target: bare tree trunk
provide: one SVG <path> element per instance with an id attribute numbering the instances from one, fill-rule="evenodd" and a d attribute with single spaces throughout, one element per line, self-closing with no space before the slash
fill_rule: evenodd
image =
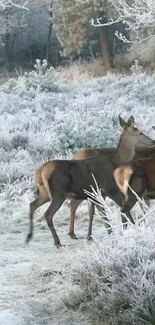
<path id="1" fill-rule="evenodd" d="M 10 63 L 12 59 L 11 46 L 11 35 L 10 33 L 6 33 L 5 38 L 5 42 L 4 40 L 5 46 L 5 53 L 7 64 L 11 64 Z"/>
<path id="2" fill-rule="evenodd" d="M 49 11 L 50 17 L 50 24 L 48 32 L 47 42 L 46 49 L 46 59 L 49 64 L 50 58 L 50 50 L 51 40 L 52 26 L 52 20 L 51 22 L 52 16 L 52 4 L 51 2 L 50 9 L 50 13 Z"/>
<path id="3" fill-rule="evenodd" d="M 108 70 L 113 67 L 112 59 L 112 55 L 111 52 L 109 39 L 108 34 L 107 28 L 105 27 L 100 27 L 99 30 L 100 37 L 101 49 L 103 60 L 104 65 L 106 69 L 107 70 Z"/>
<path id="4" fill-rule="evenodd" d="M 10 29 L 9 26 L 9 15 L 7 11 L 6 12 L 5 14 L 6 18 L 6 32 L 3 37 L 4 47 L 5 53 L 5 57 L 7 65 L 11 65 L 9 64 L 12 63 L 13 59 L 12 55 L 13 45 L 13 34 Z"/>
<path id="5" fill-rule="evenodd" d="M 49 64 L 50 58 L 50 49 L 51 39 L 52 27 L 52 23 L 50 23 L 48 34 L 47 42 L 46 49 L 46 59 Z"/>

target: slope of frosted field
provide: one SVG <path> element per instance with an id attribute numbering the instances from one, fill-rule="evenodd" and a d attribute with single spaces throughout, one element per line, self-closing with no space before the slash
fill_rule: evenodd
<path id="1" fill-rule="evenodd" d="M 154 294 L 154 281 L 151 289 L 152 278 L 148 276 L 148 284 L 142 283 L 148 264 L 154 275 L 154 257 L 150 259 L 155 244 L 154 227 L 154 205 L 153 200 L 149 210 L 144 214 L 137 203 L 133 210 L 133 215 L 136 221 L 141 217 L 148 222 L 138 225 L 138 220 L 135 227 L 130 225 L 128 230 L 124 232 L 120 220 L 119 209 L 111 201 L 107 199 L 107 214 L 110 218 L 115 232 L 109 237 L 104 227 L 102 217 L 95 215 L 93 231 L 94 243 L 86 243 L 85 238 L 88 224 L 87 207 L 86 203 L 80 206 L 77 213 L 76 226 L 76 233 L 79 239 L 74 241 L 67 237 L 69 218 L 69 206 L 67 201 L 53 219 L 61 242 L 67 246 L 57 251 L 53 244 L 53 240 L 42 214 L 49 204 L 36 211 L 34 237 L 27 246 L 25 240 L 28 229 L 28 216 L 29 202 L 33 199 L 34 181 L 33 177 L 34 169 L 48 159 L 59 158 L 71 158 L 72 154 L 83 148 L 116 146 L 121 132 L 118 122 L 118 113 L 126 120 L 130 115 L 134 115 L 138 127 L 148 135 L 155 139 L 155 131 L 151 128 L 155 123 L 155 75 L 149 76 L 144 74 L 127 76 L 109 75 L 82 83 L 65 84 L 57 81 L 56 76 L 49 78 L 46 74 L 40 78 L 34 74 L 16 80 L 11 79 L 5 84 L 0 87 L 0 190 L 0 280 L 0 324 L 5 325 L 50 325 L 79 325 L 100 324 L 97 311 L 101 302 L 106 306 L 100 291 L 96 297 L 92 287 L 91 296 L 86 293 L 86 282 L 92 281 L 87 274 L 92 274 L 93 283 L 99 284 L 103 275 L 94 279 L 94 264 L 103 266 L 104 274 L 110 273 L 114 260 L 118 269 L 124 270 L 131 288 L 135 280 L 137 287 L 129 295 L 134 299 L 130 303 L 134 305 L 135 300 L 143 310 L 143 285 L 149 297 Z M 107 296 L 108 306 L 105 310 L 105 325 L 129 325 L 128 319 L 132 318 L 130 312 L 121 313 L 125 318 L 113 309 L 114 293 L 111 299 L 111 290 Z M 136 259 L 135 273 L 130 272 Z M 141 325 L 146 324 L 136 319 L 135 324 Z M 133 306 L 132 312 L 137 314 Z M 112 308 L 111 318 L 108 316 Z M 130 262 L 133 254 L 133 264 Z M 84 280 L 80 274 L 85 274 Z M 148 324 L 152 324 L 149 318 Z M 74 277 L 78 279 L 77 284 Z M 80 286 L 81 282 L 84 289 Z M 117 264 L 115 259 L 117 255 Z"/>

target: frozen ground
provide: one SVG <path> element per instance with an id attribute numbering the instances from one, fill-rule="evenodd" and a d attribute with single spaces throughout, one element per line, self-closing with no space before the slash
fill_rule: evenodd
<path id="1" fill-rule="evenodd" d="M 35 220 L 35 231 L 33 240 L 27 245 L 25 243 L 26 233 L 28 229 L 28 223 L 27 210 L 28 200 L 23 198 L 21 202 L 17 202 L 10 207 L 6 207 L 5 216 L 0 226 L 1 237 L 0 270 L 0 324 L 6 325 L 41 324 L 67 324 L 89 324 L 88 315 L 82 316 L 80 312 L 67 309 L 63 303 L 62 298 L 68 291 L 68 281 L 63 281 L 63 287 L 61 278 L 68 265 L 67 260 L 67 256 L 71 258 L 77 250 L 86 245 L 92 245 L 84 240 L 87 228 L 87 206 L 85 202 L 79 209 L 78 218 L 76 221 L 76 233 L 79 238 L 77 241 L 71 239 L 67 236 L 68 226 L 69 207 L 65 204 L 60 211 L 55 219 L 55 223 L 61 240 L 61 243 L 67 246 L 58 250 L 53 246 L 53 239 L 42 216 L 45 207 L 38 210 Z M 100 216 L 96 216 L 94 224 L 94 233 L 95 237 L 106 235 L 104 228 L 102 230 L 103 223 Z M 47 299 L 49 293 L 49 305 L 47 305 Z M 9 217 L 9 211 L 13 212 Z"/>

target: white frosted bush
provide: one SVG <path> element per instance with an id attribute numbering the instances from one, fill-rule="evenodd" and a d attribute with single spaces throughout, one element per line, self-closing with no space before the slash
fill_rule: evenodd
<path id="1" fill-rule="evenodd" d="M 154 299 L 155 291 L 155 283 L 154 279 L 155 273 L 155 258 L 154 245 L 155 247 L 154 231 L 149 225 L 144 225 L 132 227 L 123 234 L 114 228 L 114 233 L 110 236 L 104 236 L 90 246 L 86 246 L 84 250 L 79 250 L 74 257 L 74 263 L 72 257 L 68 270 L 68 275 L 73 287 L 77 286 L 76 290 L 71 290 L 65 295 L 64 302 L 68 308 L 79 308 L 84 311 L 87 311 L 91 316 L 93 324 L 99 324 L 101 320 L 102 322 L 109 325 L 123 325 L 136 324 L 141 325 L 148 324 L 153 325 L 155 320 L 155 303 Z M 145 218 L 150 218 L 147 214 Z"/>
<path id="2" fill-rule="evenodd" d="M 64 304 L 70 309 L 79 307 L 83 310 L 87 310 L 92 316 L 93 323 L 97 324 L 101 321 L 109 325 L 125 325 L 132 324 L 143 325 L 147 324 L 154 325 L 155 319 L 155 302 L 154 298 L 155 292 L 155 245 L 154 228 L 155 224 L 154 217 L 154 212 L 147 208 L 144 213 L 141 209 L 141 214 L 144 218 L 140 225 L 137 221 L 135 226 L 128 224 L 128 229 L 124 232 L 122 224 L 118 218 L 117 214 L 114 216 L 110 207 L 104 200 L 97 186 L 97 191 L 93 189 L 89 194 L 92 201 L 97 200 L 101 206 L 105 208 L 106 215 L 112 227 L 113 231 L 111 235 L 104 235 L 99 237 L 96 242 L 90 245 L 86 245 L 84 251 L 79 250 L 76 254 L 75 261 L 70 257 L 69 278 L 74 287 L 76 285 L 78 289 L 70 292 L 64 297 Z"/>
<path id="3" fill-rule="evenodd" d="M 2 89 L 7 93 L 13 92 L 22 95 L 20 96 L 26 95 L 27 90 L 29 92 L 29 96 L 32 97 L 35 95 L 35 92 L 39 92 L 43 91 L 47 92 L 49 91 L 56 90 L 56 86 L 54 87 L 53 85 L 55 73 L 55 71 L 53 67 L 47 68 L 45 60 L 44 59 L 42 65 L 40 61 L 37 58 L 35 66 L 36 70 L 37 71 L 25 72 L 23 76 L 18 76 L 18 78 L 16 79 L 11 79 L 6 83 L 4 87 L 2 85 Z"/>

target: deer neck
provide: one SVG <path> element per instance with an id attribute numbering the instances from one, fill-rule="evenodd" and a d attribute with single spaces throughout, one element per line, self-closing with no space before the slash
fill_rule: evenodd
<path id="1" fill-rule="evenodd" d="M 129 141 L 125 141 L 122 136 L 119 142 L 115 155 L 115 161 L 117 165 L 118 163 L 118 165 L 127 163 L 132 160 L 135 154 L 135 147 L 132 146 Z"/>

